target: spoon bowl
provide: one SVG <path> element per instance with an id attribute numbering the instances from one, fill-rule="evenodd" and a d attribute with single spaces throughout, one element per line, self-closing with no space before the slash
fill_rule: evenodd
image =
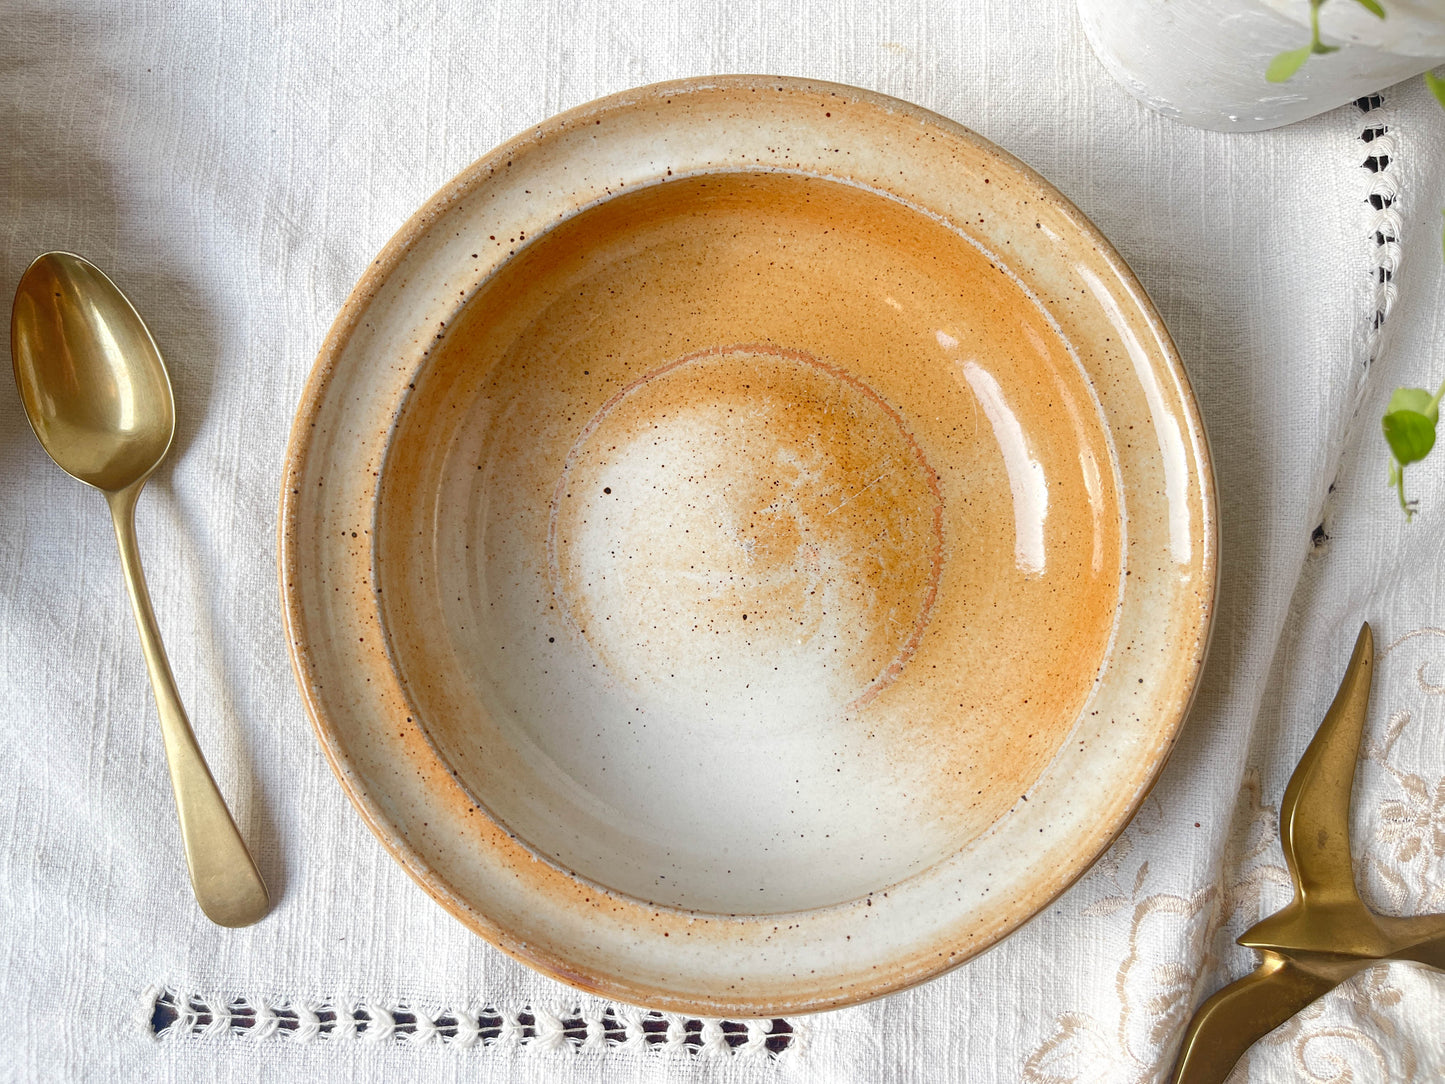
<path id="1" fill-rule="evenodd" d="M 119 490 L 149 476 L 166 455 L 172 441 L 175 422 L 174 400 L 167 371 L 148 329 L 122 292 L 96 266 L 73 254 L 53 252 L 37 258 L 24 275 L 15 300 L 12 341 L 16 379 L 27 416 L 45 451 L 70 475 L 101 490 Z"/>
<path id="2" fill-rule="evenodd" d="M 126 582 L 156 700 L 193 890 L 204 913 L 221 926 L 247 926 L 269 911 L 269 895 L 203 758 L 175 685 L 146 588 L 135 532 L 135 506 L 146 480 L 164 458 L 174 437 L 175 411 L 171 385 L 161 355 L 142 319 L 114 283 L 91 263 L 73 254 L 52 251 L 37 258 L 22 277 L 12 311 L 12 356 L 16 381 L 29 422 L 46 453 L 69 475 L 104 492 L 110 509 Z"/>

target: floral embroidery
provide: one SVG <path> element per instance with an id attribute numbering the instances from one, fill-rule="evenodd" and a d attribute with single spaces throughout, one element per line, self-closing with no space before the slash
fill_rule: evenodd
<path id="1" fill-rule="evenodd" d="M 1287 1048 L 1300 1079 L 1323 1084 L 1350 1084 L 1357 1081 L 1415 1080 L 1416 1058 L 1407 1038 L 1399 1033 L 1389 1015 L 1380 1011 L 1400 1004 L 1402 992 L 1390 982 L 1390 968 L 1381 965 L 1361 973 L 1303 1010 L 1260 1042 L 1260 1048 Z M 1392 1060 L 1375 1036 L 1405 1043 L 1400 1053 L 1408 1075 L 1395 1076 L 1390 1070 Z M 1340 1023 L 1341 1016 L 1368 1023 L 1368 1029 L 1355 1023 Z M 1249 1080 L 1237 1069 L 1231 1080 Z M 1251 1059 L 1242 1059 L 1241 1069 L 1247 1072 Z"/>

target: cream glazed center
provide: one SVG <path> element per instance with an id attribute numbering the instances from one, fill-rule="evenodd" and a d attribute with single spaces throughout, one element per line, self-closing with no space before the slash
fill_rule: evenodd
<path id="1" fill-rule="evenodd" d="M 614 677 L 650 701 L 701 720 L 828 717 L 866 703 L 903 670 L 922 636 L 937 596 L 944 547 L 938 478 L 897 412 L 863 382 L 808 354 L 758 344 L 708 350 L 651 370 L 615 395 L 586 425 L 567 458 L 552 501 L 549 546 L 553 590 L 569 621 Z"/>

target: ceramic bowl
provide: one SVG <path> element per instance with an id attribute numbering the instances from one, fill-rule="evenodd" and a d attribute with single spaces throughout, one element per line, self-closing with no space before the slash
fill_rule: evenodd
<path id="1" fill-rule="evenodd" d="M 960 126 L 909 104 L 841 85 L 731 76 L 651 86 L 567 112 L 485 156 L 432 199 L 380 254 L 340 313 L 305 391 L 288 453 L 281 512 L 282 588 L 293 662 L 323 748 L 361 815 L 412 876 L 459 919 L 509 953 L 567 982 L 626 1001 L 714 1016 L 800 1012 L 847 1004 L 927 980 L 997 941 L 1061 893 L 1124 826 L 1162 766 L 1186 711 L 1204 655 L 1215 584 L 1214 494 L 1204 433 L 1179 360 L 1149 300 L 1120 257 L 1076 209 L 1027 167 Z"/>

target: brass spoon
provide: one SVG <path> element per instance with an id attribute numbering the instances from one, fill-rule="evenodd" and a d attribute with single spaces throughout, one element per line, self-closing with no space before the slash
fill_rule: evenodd
<path id="1" fill-rule="evenodd" d="M 236 928 L 257 922 L 270 908 L 268 892 L 222 798 L 198 746 L 174 682 L 145 583 L 135 535 L 134 514 L 140 490 L 171 447 L 175 417 L 173 394 L 163 360 L 143 321 L 117 287 L 96 267 L 76 255 L 52 251 L 37 258 L 21 278 L 12 313 L 11 339 L 15 378 L 29 422 L 46 452 L 66 473 L 104 493 L 110 509 L 130 598 L 157 705 L 193 890 L 203 912 L 218 925 Z"/>

